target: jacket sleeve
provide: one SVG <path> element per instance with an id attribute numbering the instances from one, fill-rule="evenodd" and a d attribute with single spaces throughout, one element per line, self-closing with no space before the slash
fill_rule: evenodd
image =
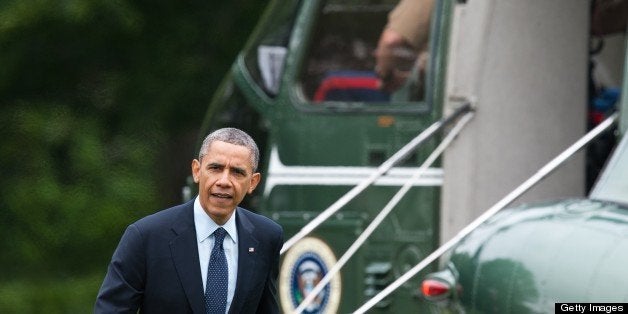
<path id="1" fill-rule="evenodd" d="M 108 270 L 98 294 L 94 309 L 94 313 L 136 313 L 142 302 L 145 278 L 145 256 L 140 232 L 136 225 L 130 225 L 126 230 L 121 239 L 109 265 Z"/>

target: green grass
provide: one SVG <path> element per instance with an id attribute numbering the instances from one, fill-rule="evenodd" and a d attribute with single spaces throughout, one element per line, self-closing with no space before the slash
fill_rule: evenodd
<path id="1" fill-rule="evenodd" d="M 40 280 L 31 279 L 25 280 L 17 280 L 5 282 L 0 282 L 0 313 L 8 314 L 13 313 L 47 313 L 51 314 L 60 313 L 89 313 L 93 312 L 93 306 L 97 292 L 103 279 L 104 274 L 100 273 L 83 277 L 79 277 L 55 279 L 48 278 Z"/>

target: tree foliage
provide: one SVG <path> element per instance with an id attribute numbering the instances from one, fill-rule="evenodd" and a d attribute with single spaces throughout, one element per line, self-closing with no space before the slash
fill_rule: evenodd
<path id="1" fill-rule="evenodd" d="M 23 277 L 76 275 L 104 269 L 125 226 L 142 216 L 178 202 L 179 190 L 188 172 L 198 128 L 213 91 L 229 67 L 259 15 L 263 4 L 255 1 L 73 0 L 5 0 L 0 3 L 0 131 L 3 143 L 0 147 L 0 250 L 0 280 L 12 280 Z"/>

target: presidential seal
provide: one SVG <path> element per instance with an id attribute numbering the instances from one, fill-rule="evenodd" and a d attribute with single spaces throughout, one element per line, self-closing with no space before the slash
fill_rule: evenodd
<path id="1" fill-rule="evenodd" d="M 320 239 L 311 237 L 306 237 L 295 244 L 287 253 L 284 259 L 280 270 L 279 283 L 279 288 L 281 304 L 284 312 L 291 312 L 295 310 L 327 273 L 330 268 L 337 262 L 335 255 L 329 246 Z M 307 314 L 316 313 L 336 313 L 339 306 L 341 291 L 341 285 L 340 272 L 334 276 L 334 277 L 308 307 L 302 312 Z"/>

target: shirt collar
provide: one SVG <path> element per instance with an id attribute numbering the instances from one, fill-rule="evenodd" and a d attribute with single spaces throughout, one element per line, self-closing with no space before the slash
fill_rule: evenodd
<path id="1" fill-rule="evenodd" d="M 226 230 L 229 237 L 235 245 L 237 242 L 237 230 L 235 220 L 237 206 L 234 212 L 229 219 L 225 224 L 221 226 L 215 223 L 203 209 L 200 203 L 199 197 L 197 196 L 194 203 L 194 220 L 196 231 L 197 241 L 200 243 L 207 239 L 217 228 L 222 227 Z"/>

